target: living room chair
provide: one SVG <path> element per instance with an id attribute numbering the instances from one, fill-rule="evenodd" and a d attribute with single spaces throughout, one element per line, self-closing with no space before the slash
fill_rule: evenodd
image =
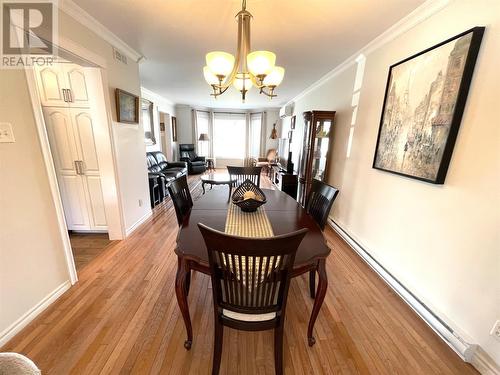
<path id="1" fill-rule="evenodd" d="M 245 167 L 231 166 L 227 166 L 227 169 L 230 176 L 231 177 L 236 179 L 236 187 L 240 185 L 247 179 L 251 180 L 256 186 L 260 187 L 260 179 L 262 167 Z"/>
<path id="2" fill-rule="evenodd" d="M 220 368 L 224 326 L 239 330 L 252 331 L 258 331 L 274 329 L 274 347 L 275 373 L 279 375 L 283 374 L 283 339 L 286 305 L 291 274 L 297 249 L 308 229 L 302 229 L 295 232 L 270 238 L 246 238 L 228 235 L 208 227 L 202 224 L 198 224 L 206 244 L 211 272 L 212 292 L 213 290 L 215 327 L 212 375 L 217 375 Z"/>
<path id="3" fill-rule="evenodd" d="M 206 158 L 203 156 L 198 156 L 195 151 L 195 148 L 194 144 L 180 144 L 179 146 L 180 156 L 180 160 L 187 162 L 189 174 L 195 174 L 204 173 L 207 167 Z"/>
<path id="4" fill-rule="evenodd" d="M 187 181 L 187 177 L 184 175 L 171 182 L 168 188 L 169 193 L 172 199 L 174 207 L 176 214 L 178 225 L 181 226 L 184 219 L 190 211 L 193 205 L 193 203 Z"/>
<path id="5" fill-rule="evenodd" d="M 305 208 L 307 213 L 311 215 L 322 230 L 324 230 L 331 208 L 339 192 L 336 188 L 316 179 L 313 179 L 310 191 L 306 199 Z M 309 276 L 310 292 L 311 298 L 315 298 L 315 280 L 316 270 L 310 272 Z"/>

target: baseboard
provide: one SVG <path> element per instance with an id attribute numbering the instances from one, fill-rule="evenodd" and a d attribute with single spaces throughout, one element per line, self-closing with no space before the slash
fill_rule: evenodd
<path id="1" fill-rule="evenodd" d="M 379 263 L 371 256 L 369 252 L 365 249 L 341 227 L 329 218 L 329 224 L 364 261 L 411 307 L 438 335 L 444 342 L 448 345 L 465 361 L 474 365 L 473 358 L 475 358 L 478 345 L 469 343 L 442 320 L 393 276 Z"/>
<path id="2" fill-rule="evenodd" d="M 37 304 L 24 314 L 16 321 L 0 333 L 0 348 L 4 345 L 13 337 L 25 327 L 32 321 L 56 300 L 65 292 L 71 287 L 71 282 L 67 280 L 50 293 Z"/>
<path id="3" fill-rule="evenodd" d="M 500 375 L 500 367 L 482 348 L 478 347 L 472 358 L 470 362 L 482 375 Z"/>
<path id="4" fill-rule="evenodd" d="M 139 219 L 132 225 L 127 229 L 126 228 L 125 236 L 127 237 L 144 222 L 152 215 L 152 210 L 149 210 L 148 212 Z"/>

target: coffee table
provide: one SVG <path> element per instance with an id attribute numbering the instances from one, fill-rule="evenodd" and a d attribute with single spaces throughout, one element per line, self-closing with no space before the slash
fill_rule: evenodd
<path id="1" fill-rule="evenodd" d="M 215 185 L 228 185 L 229 189 L 229 200 L 231 196 L 231 189 L 233 185 L 237 182 L 235 177 L 230 177 L 230 175 L 226 173 L 208 173 L 201 176 L 203 194 L 205 194 L 205 185 L 208 184 L 212 187 Z"/>

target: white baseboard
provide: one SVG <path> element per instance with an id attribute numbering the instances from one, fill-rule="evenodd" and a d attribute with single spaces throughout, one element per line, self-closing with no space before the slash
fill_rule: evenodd
<path id="1" fill-rule="evenodd" d="M 500 367 L 482 348 L 478 347 L 472 358 L 470 362 L 482 375 L 500 375 Z"/>
<path id="2" fill-rule="evenodd" d="M 152 210 L 150 210 L 126 230 L 125 235 L 127 237 L 145 221 L 152 215 Z"/>
<path id="3" fill-rule="evenodd" d="M 50 293 L 37 304 L 24 314 L 17 320 L 3 331 L 0 334 L 0 348 L 5 344 L 13 337 L 25 327 L 49 306 L 56 300 L 66 291 L 71 287 L 71 282 L 67 280 Z"/>
<path id="4" fill-rule="evenodd" d="M 447 344 L 465 361 L 474 365 L 473 358 L 476 358 L 476 352 L 478 345 L 469 343 L 436 315 L 424 304 L 419 300 L 402 284 L 395 278 L 369 254 L 370 253 L 358 243 L 342 228 L 332 220 L 328 219 L 329 224 L 364 261 L 393 289 L 441 338 Z"/>

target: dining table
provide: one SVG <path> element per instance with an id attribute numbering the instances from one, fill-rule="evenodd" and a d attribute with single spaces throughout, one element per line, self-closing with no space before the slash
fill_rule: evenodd
<path id="1" fill-rule="evenodd" d="M 262 189 L 266 197 L 266 203 L 259 208 L 266 216 L 272 228 L 274 235 L 286 234 L 304 228 L 309 229 L 297 251 L 291 277 L 295 277 L 311 271 L 318 272 L 318 285 L 316 290 L 311 290 L 311 295 L 314 295 L 314 302 L 307 330 L 308 346 L 314 345 L 313 328 L 326 294 L 328 284 L 325 263 L 331 251 L 326 244 L 322 231 L 314 220 L 298 202 L 288 195 L 278 190 Z M 197 224 L 202 223 L 214 229 L 224 232 L 226 227 L 230 205 L 234 205 L 223 188 L 209 191 L 194 202 L 192 209 L 185 217 L 179 230 L 175 252 L 178 258 L 178 265 L 175 283 L 175 290 L 177 299 L 185 325 L 187 336 L 184 346 L 188 351 L 191 347 L 193 340 L 193 333 L 188 304 L 188 295 L 192 270 L 211 275 L 206 245 Z"/>

